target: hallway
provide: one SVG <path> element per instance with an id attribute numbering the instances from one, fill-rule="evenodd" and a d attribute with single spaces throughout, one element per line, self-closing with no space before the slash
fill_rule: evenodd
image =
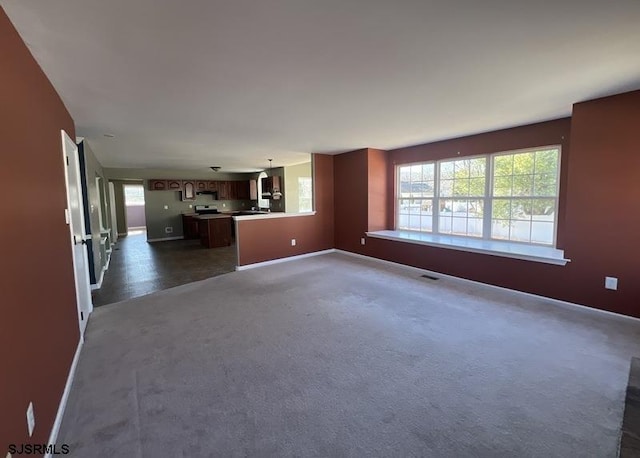
<path id="1" fill-rule="evenodd" d="M 122 237 L 114 247 L 109 268 L 105 274 L 101 289 L 92 292 L 93 303 L 96 307 L 121 301 L 180 285 L 201 280 L 234 271 L 237 259 L 235 244 L 228 247 L 209 249 L 203 248 L 198 240 L 182 240 L 150 243 L 146 242 L 146 232 L 141 232 Z"/>

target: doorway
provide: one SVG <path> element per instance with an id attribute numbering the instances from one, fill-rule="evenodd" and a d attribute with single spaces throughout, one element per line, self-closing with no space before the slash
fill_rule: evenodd
<path id="1" fill-rule="evenodd" d="M 144 186 L 141 184 L 124 184 L 123 187 L 126 219 L 127 223 L 127 232 L 129 235 L 142 233 L 146 231 L 145 200 L 144 193 Z"/>

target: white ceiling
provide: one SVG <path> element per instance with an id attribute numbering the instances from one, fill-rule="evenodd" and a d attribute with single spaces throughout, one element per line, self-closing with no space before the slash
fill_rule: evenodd
<path id="1" fill-rule="evenodd" d="M 574 102 L 640 88 L 640 1 L 636 0 L 525 0 L 183 0 L 1 0 L 2 5 L 64 101 L 77 124 L 77 135 L 87 137 L 103 166 L 199 169 L 218 164 L 226 171 L 246 171 L 264 168 L 271 156 L 275 166 L 305 161 L 305 152 L 336 153 L 367 146 L 386 149 L 567 116 Z"/>

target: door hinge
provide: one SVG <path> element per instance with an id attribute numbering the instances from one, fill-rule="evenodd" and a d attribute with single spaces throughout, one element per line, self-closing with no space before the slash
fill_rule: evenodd
<path id="1" fill-rule="evenodd" d="M 82 311 L 80 312 L 81 318 L 81 320 L 84 320 L 84 315 Z"/>
<path id="2" fill-rule="evenodd" d="M 68 167 L 70 165 L 69 158 L 70 157 L 66 156 L 66 163 Z"/>

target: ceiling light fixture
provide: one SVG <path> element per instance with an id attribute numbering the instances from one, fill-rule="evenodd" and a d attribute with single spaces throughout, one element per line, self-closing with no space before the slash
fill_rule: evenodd
<path id="1" fill-rule="evenodd" d="M 282 196 L 282 192 L 280 192 L 279 188 L 274 186 L 273 185 L 273 190 L 272 197 L 276 199 L 280 199 Z M 273 177 L 272 168 L 272 159 L 269 159 L 270 167 L 270 176 Z"/>
<path id="2" fill-rule="evenodd" d="M 220 170 L 222 168 L 219 166 L 211 166 L 210 168 L 214 171 L 216 172 Z"/>

